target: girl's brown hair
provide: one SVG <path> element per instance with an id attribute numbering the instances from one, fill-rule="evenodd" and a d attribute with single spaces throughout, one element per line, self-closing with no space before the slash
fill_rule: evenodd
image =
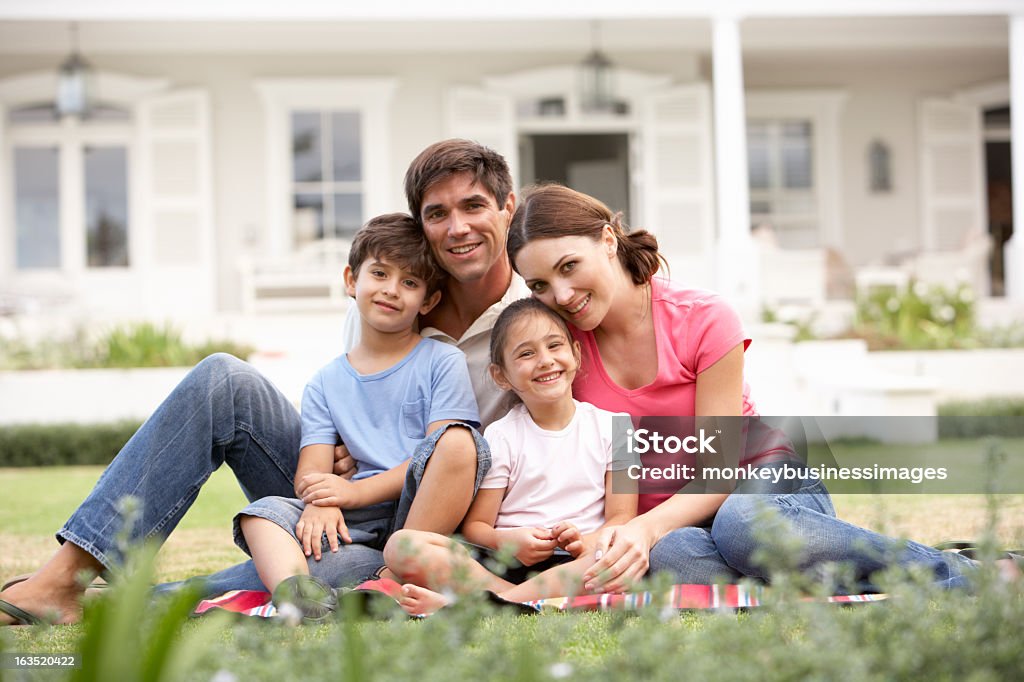
<path id="1" fill-rule="evenodd" d="M 664 257 L 659 253 L 656 236 L 645 230 L 628 231 L 623 222 L 621 212 L 614 213 L 603 203 L 597 199 L 559 184 L 541 184 L 526 189 L 510 223 L 507 245 L 507 253 L 515 269 L 515 256 L 528 242 L 539 239 L 573 236 L 585 236 L 598 241 L 606 224 L 610 226 L 617 240 L 617 256 L 622 266 L 629 274 L 633 283 L 639 285 L 647 284 L 662 265 L 668 269 Z"/>
<path id="2" fill-rule="evenodd" d="M 490 353 L 491 363 L 504 369 L 503 353 L 508 341 L 509 330 L 514 323 L 521 318 L 532 315 L 536 315 L 550 318 L 565 335 L 566 339 L 572 344 L 573 338 L 565 320 L 554 311 L 536 299 L 532 298 L 525 298 L 514 301 L 503 310 L 497 319 L 492 329 L 490 344 Z"/>

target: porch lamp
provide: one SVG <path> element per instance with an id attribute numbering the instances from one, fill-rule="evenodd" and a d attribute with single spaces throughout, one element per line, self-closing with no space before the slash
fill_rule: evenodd
<path id="1" fill-rule="evenodd" d="M 92 92 L 92 68 L 89 63 L 82 58 L 78 51 L 77 23 L 70 26 L 72 49 L 71 53 L 59 66 L 55 107 L 58 118 L 69 116 L 84 118 L 89 114 Z"/>
<path id="2" fill-rule="evenodd" d="M 581 107 L 586 112 L 594 113 L 611 112 L 614 107 L 612 80 L 612 63 L 599 47 L 598 32 L 598 22 L 594 21 L 591 26 L 591 37 L 592 49 L 582 61 L 579 66 Z"/>

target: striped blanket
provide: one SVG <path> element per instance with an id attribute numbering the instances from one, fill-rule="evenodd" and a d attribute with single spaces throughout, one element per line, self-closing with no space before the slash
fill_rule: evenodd
<path id="1" fill-rule="evenodd" d="M 709 585 L 681 584 L 672 586 L 666 599 L 659 599 L 649 591 L 621 594 L 605 594 L 550 598 L 527 602 L 543 610 L 572 611 L 625 611 L 638 610 L 658 603 L 679 610 L 747 609 L 763 606 L 765 587 L 742 585 Z M 269 593 L 258 591 L 233 591 L 200 602 L 193 614 L 200 615 L 215 609 L 226 610 L 244 615 L 268 618 L 277 614 Z M 367 581 L 356 587 L 355 591 L 381 593 L 396 599 L 401 586 L 394 581 L 383 579 Z M 859 594 L 827 597 L 826 601 L 833 604 L 846 605 L 885 601 L 888 596 L 884 594 Z"/>

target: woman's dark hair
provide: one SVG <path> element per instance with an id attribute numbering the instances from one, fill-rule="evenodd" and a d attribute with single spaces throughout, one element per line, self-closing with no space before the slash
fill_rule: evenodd
<path id="1" fill-rule="evenodd" d="M 622 266 L 629 274 L 633 283 L 639 285 L 647 284 L 662 265 L 668 269 L 663 256 L 659 253 L 656 236 L 645 230 L 628 231 L 622 220 L 622 212 L 613 213 L 603 202 L 559 184 L 541 184 L 525 189 L 520 203 L 511 220 L 506 250 L 514 268 L 516 255 L 528 242 L 539 239 L 573 236 L 585 236 L 598 241 L 605 225 L 610 225 L 617 241 L 617 256 Z"/>
<path id="2" fill-rule="evenodd" d="M 503 351 L 509 341 L 508 336 L 511 326 L 518 320 L 526 316 L 536 315 L 549 317 L 564 333 L 567 339 L 571 343 L 573 339 L 566 321 L 554 311 L 536 299 L 532 298 L 524 298 L 513 302 L 501 312 L 492 329 L 490 344 L 490 355 L 492 363 L 504 369 L 503 356 Z"/>

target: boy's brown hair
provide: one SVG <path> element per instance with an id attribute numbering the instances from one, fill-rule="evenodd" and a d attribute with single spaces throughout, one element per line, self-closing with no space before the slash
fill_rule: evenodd
<path id="1" fill-rule="evenodd" d="M 391 213 L 374 217 L 364 224 L 356 234 L 349 252 L 348 263 L 354 276 L 358 275 L 360 266 L 369 258 L 384 260 L 405 270 L 424 281 L 428 296 L 441 289 L 447 278 L 447 273 L 439 267 L 430 250 L 418 221 L 403 213 Z"/>
<path id="2" fill-rule="evenodd" d="M 421 211 L 424 195 L 434 185 L 457 173 L 467 172 L 488 191 L 495 200 L 499 208 L 503 207 L 512 189 L 512 177 L 507 163 L 502 155 L 491 149 L 472 141 L 463 139 L 449 139 L 432 144 L 422 151 L 411 163 L 405 175 L 405 192 L 411 214 L 418 220 L 422 219 Z"/>

